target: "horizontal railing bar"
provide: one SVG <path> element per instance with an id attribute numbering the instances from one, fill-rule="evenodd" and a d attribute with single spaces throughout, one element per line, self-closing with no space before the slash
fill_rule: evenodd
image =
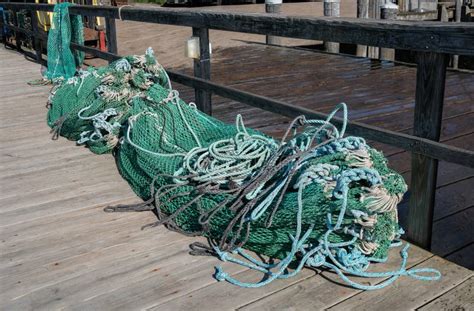
<path id="1" fill-rule="evenodd" d="M 456 23 L 397 21 L 388 21 L 369 19 L 287 16 L 282 14 L 277 15 L 263 14 L 214 12 L 210 11 L 199 11 L 187 9 L 122 7 L 120 17 L 124 20 L 175 25 L 268 35 L 305 39 L 339 42 L 391 48 L 463 55 L 474 55 L 474 26 L 469 23 Z M 119 8 L 107 6 L 72 6 L 69 11 L 73 14 L 119 18 Z M 2 6 L 8 8 L 53 11 L 53 5 L 41 4 L 9 3 L 1 2 Z"/>
<path id="2" fill-rule="evenodd" d="M 357 122 L 348 122 L 347 127 L 347 132 L 353 135 L 357 135 L 369 139 L 428 156 L 433 158 L 474 168 L 474 152 L 469 150 L 464 149 L 406 134 L 388 130 L 373 126 Z M 239 90 L 202 79 L 197 78 L 173 71 L 168 71 L 170 78 L 174 81 L 190 87 L 206 90 L 220 96 L 231 99 L 265 110 L 289 117 L 296 117 L 304 114 L 308 118 L 327 118 L 326 114 L 302 107 L 295 106 L 281 101 Z M 332 122 L 341 127 L 344 120 L 334 117 Z"/>
<path id="3" fill-rule="evenodd" d="M 347 128 L 347 132 L 351 134 L 361 136 L 376 141 L 437 159 L 474 168 L 474 152 L 472 151 L 452 146 L 415 136 L 388 130 L 362 123 L 356 122 L 348 122 Z M 167 71 L 172 81 L 194 88 L 208 91 L 220 96 L 234 100 L 265 110 L 289 117 L 296 117 L 304 114 L 307 118 L 327 118 L 326 114 L 305 108 L 293 105 L 277 100 L 247 92 L 213 82 L 170 70 Z M 120 56 L 109 52 L 106 52 L 93 48 L 71 43 L 72 48 L 86 52 L 106 60 L 111 61 L 121 58 Z M 27 34 L 33 34 L 28 30 L 7 24 L 6 26 Z M 334 117 L 332 121 L 337 125 L 342 125 L 342 119 Z M 44 39 L 46 35 L 38 36 Z"/>

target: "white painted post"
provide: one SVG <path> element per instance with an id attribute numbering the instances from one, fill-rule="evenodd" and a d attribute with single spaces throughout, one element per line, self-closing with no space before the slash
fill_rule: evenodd
<path id="1" fill-rule="evenodd" d="M 265 9 L 266 13 L 276 14 L 280 14 L 281 12 L 282 0 L 265 0 Z M 280 45 L 281 41 L 279 37 L 267 35 L 266 38 L 266 44 L 276 45 Z"/>
<path id="2" fill-rule="evenodd" d="M 324 16 L 339 17 L 340 15 L 340 0 L 324 0 Z M 334 53 L 339 53 L 339 43 L 335 42 L 325 42 L 324 45 L 325 45 L 325 49 L 327 52 Z"/>

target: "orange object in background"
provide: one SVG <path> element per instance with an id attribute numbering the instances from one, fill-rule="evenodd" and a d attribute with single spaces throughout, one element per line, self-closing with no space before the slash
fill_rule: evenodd
<path id="1" fill-rule="evenodd" d="M 105 32 L 102 30 L 101 30 L 98 32 L 99 36 L 99 49 L 102 51 L 107 51 L 106 39 Z"/>

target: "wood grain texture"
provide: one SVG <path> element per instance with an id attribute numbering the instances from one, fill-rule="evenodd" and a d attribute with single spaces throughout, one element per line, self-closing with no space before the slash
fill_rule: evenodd
<path id="1" fill-rule="evenodd" d="M 436 141 L 440 138 L 444 98 L 446 74 L 446 70 L 449 59 L 447 55 L 434 53 L 418 53 L 417 58 L 417 73 L 414 118 L 414 135 Z M 431 246 L 431 239 L 436 187 L 436 181 L 438 170 L 438 160 L 419 154 L 412 154 L 412 178 L 411 182 L 412 194 L 410 198 L 409 218 L 407 229 L 407 235 L 410 240 L 422 247 L 429 249 Z"/>
<path id="2" fill-rule="evenodd" d="M 211 78 L 211 59 L 210 48 L 209 33 L 209 29 L 205 28 L 193 28 L 193 36 L 198 37 L 199 39 L 199 59 L 194 59 L 194 76 L 201 79 L 210 80 Z M 197 107 L 206 114 L 211 115 L 212 113 L 212 93 L 199 89 L 195 89 L 195 99 Z"/>
<path id="3" fill-rule="evenodd" d="M 440 297 L 437 298 L 419 309 L 424 311 L 429 310 L 474 310 L 474 301 L 473 297 L 474 287 L 474 278 L 472 277 L 467 280 L 461 284 Z"/>
<path id="4" fill-rule="evenodd" d="M 359 295 L 362 291 L 347 286 L 343 286 L 339 278 L 335 273 L 324 271 L 321 275 L 313 277 L 298 283 L 275 294 L 264 298 L 254 302 L 251 301 L 242 307 L 243 310 L 274 310 L 278 309 L 289 310 L 303 310 L 310 308 L 313 310 L 324 310 L 344 300 L 351 300 L 353 296 Z M 432 258 L 431 254 L 419 248 L 415 247 L 410 249 L 408 268 Z M 387 263 L 383 265 L 373 265 L 371 269 L 378 272 L 394 270 L 400 265 L 400 258 L 397 252 L 392 252 L 390 257 Z M 354 281 L 369 285 L 375 285 L 386 279 L 382 278 L 371 278 L 351 277 Z"/>
<path id="5" fill-rule="evenodd" d="M 118 53 L 118 48 L 116 28 L 116 24 L 115 19 L 111 18 L 107 18 L 105 19 L 106 27 L 107 48 L 108 52 L 116 54 Z"/>
<path id="6" fill-rule="evenodd" d="M 414 267 L 419 268 L 426 268 L 428 267 L 437 269 L 442 273 L 442 278 L 438 281 L 429 282 L 424 282 L 411 278 L 406 278 L 400 279 L 398 285 L 385 288 L 379 291 L 370 291 L 362 292 L 348 300 L 342 302 L 334 306 L 329 310 L 378 310 L 386 308 L 389 306 L 390 310 L 411 310 L 421 306 L 461 284 L 472 276 L 473 272 L 462 267 L 449 265 L 447 261 L 439 257 L 435 256 Z"/>

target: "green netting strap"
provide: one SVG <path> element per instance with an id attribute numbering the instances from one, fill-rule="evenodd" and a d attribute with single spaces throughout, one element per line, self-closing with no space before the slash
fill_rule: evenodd
<path id="1" fill-rule="evenodd" d="M 84 45 L 83 24 L 81 16 L 69 14 L 69 8 L 72 4 L 68 2 L 65 2 L 54 5 L 53 22 L 48 34 L 48 68 L 44 78 L 51 80 L 58 79 L 68 79 L 74 76 L 76 72 L 76 68 L 82 65 L 84 58 L 84 53 L 78 51 L 72 52 L 70 46 L 71 42 Z"/>

